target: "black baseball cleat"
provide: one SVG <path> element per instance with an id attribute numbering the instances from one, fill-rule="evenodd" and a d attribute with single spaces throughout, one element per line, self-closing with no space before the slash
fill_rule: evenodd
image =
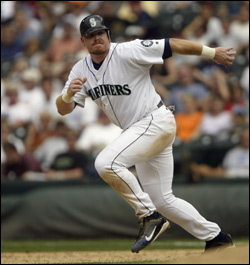
<path id="1" fill-rule="evenodd" d="M 160 214 L 156 212 L 153 213 L 153 214 L 147 217 L 143 218 L 139 220 L 139 224 L 140 228 L 139 233 L 134 243 L 131 248 L 131 251 L 137 253 L 144 248 L 157 239 L 159 235 L 163 233 L 169 226 L 169 223 L 165 217 Z"/>
<path id="2" fill-rule="evenodd" d="M 216 236 L 213 240 L 207 241 L 206 240 L 205 252 L 212 251 L 217 252 L 223 249 L 230 247 L 234 247 L 235 245 L 233 243 L 232 238 L 230 234 L 226 234 L 222 232 L 220 232 L 218 236 Z"/>

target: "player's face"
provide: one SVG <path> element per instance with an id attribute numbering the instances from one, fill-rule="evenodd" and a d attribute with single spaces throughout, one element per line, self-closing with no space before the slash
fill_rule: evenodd
<path id="1" fill-rule="evenodd" d="M 107 32 L 104 30 L 100 30 L 89 34 L 84 37 L 81 37 L 82 42 L 88 50 L 90 54 L 97 55 L 102 55 L 106 53 L 109 49 L 110 43 Z"/>

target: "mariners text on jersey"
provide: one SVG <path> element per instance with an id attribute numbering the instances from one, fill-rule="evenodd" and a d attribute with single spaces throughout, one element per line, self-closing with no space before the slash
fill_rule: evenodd
<path id="1" fill-rule="evenodd" d="M 103 96 L 110 95 L 115 96 L 126 95 L 130 95 L 131 93 L 131 91 L 128 84 L 123 85 L 116 85 L 104 84 L 96 87 L 87 91 L 88 95 L 93 99 L 91 100 L 95 100 Z"/>

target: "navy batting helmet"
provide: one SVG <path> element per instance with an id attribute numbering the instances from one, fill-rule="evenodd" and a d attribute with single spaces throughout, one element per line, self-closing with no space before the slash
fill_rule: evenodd
<path id="1" fill-rule="evenodd" d="M 86 17 L 81 21 L 80 26 L 80 30 L 81 36 L 86 36 L 86 35 L 99 30 L 107 30 L 108 32 L 109 38 L 110 36 L 110 29 L 105 25 L 102 17 L 98 15 L 91 15 Z"/>

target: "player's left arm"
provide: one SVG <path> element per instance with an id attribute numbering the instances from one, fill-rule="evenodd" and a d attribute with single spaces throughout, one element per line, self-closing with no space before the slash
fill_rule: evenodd
<path id="1" fill-rule="evenodd" d="M 173 53 L 187 55 L 192 55 L 203 56 L 209 58 L 213 60 L 218 64 L 221 64 L 225 66 L 231 66 L 235 58 L 236 52 L 237 51 L 233 51 L 233 47 L 221 47 L 211 48 L 201 44 L 191 41 L 182 39 L 170 38 L 169 40 L 169 44 Z"/>

